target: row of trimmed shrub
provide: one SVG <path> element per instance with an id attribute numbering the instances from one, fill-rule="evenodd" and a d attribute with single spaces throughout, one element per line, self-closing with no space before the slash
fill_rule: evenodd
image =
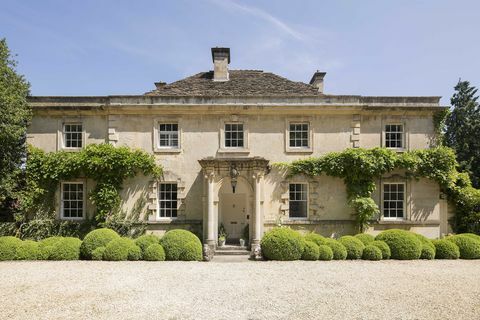
<path id="1" fill-rule="evenodd" d="M 169 231 L 161 238 L 154 235 L 144 235 L 134 239 L 122 237 L 112 229 L 104 228 L 94 230 L 87 234 L 83 240 L 72 237 L 50 237 L 40 241 L 22 240 L 12 236 L 0 237 L 0 261 L 11 260 L 77 260 L 81 259 L 88 260 L 123 261 L 129 260 L 134 261 L 138 260 L 157 261 L 172 260 L 195 261 L 202 260 L 202 246 L 198 237 L 192 233 L 186 230 L 177 229 Z"/>
<path id="2" fill-rule="evenodd" d="M 368 234 L 358 234 L 354 236 L 343 236 L 337 240 L 324 237 L 315 233 L 310 233 L 303 236 L 298 232 L 289 228 L 282 227 L 271 230 L 265 234 L 261 242 L 262 253 L 267 260 L 331 260 L 360 259 L 376 261 L 384 259 L 410 260 L 421 259 L 480 259 L 480 236 L 473 234 L 461 234 L 449 236 L 438 240 L 431 240 L 419 234 L 399 229 L 392 229 L 381 232 L 375 237 Z"/>

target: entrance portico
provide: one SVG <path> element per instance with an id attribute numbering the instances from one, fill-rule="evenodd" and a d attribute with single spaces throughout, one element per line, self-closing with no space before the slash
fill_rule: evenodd
<path id="1" fill-rule="evenodd" d="M 231 232 L 233 237 L 237 237 L 244 232 L 238 229 L 243 225 L 242 229 L 248 227 L 249 239 L 245 239 L 250 244 L 252 258 L 260 258 L 260 241 L 263 231 L 263 191 L 264 177 L 269 171 L 268 160 L 260 157 L 242 158 L 217 158 L 209 157 L 198 161 L 202 167 L 205 179 L 204 190 L 204 225 L 204 253 L 207 259 L 211 258 L 217 246 L 218 230 L 220 223 L 229 223 L 226 230 Z"/>

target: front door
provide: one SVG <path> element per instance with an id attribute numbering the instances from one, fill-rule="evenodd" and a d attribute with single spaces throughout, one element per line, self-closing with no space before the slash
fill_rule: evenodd
<path id="1" fill-rule="evenodd" d="M 246 223 L 246 194 L 223 194 L 220 199 L 221 203 L 221 208 L 222 222 L 225 227 L 228 236 L 227 240 L 239 239 L 243 237 L 243 231 L 245 227 Z"/>

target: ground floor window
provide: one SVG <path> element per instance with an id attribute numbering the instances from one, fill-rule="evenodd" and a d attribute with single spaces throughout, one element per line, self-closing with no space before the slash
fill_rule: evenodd
<path id="1" fill-rule="evenodd" d="M 290 183 L 289 186 L 289 218 L 307 218 L 307 200 L 308 188 L 307 184 L 303 183 Z"/>
<path id="2" fill-rule="evenodd" d="M 177 183 L 161 183 L 159 189 L 159 218 L 177 218 Z"/>
<path id="3" fill-rule="evenodd" d="M 84 210 L 85 206 L 84 199 L 84 182 L 63 182 L 61 190 L 61 217 L 67 219 L 84 219 Z"/>
<path id="4" fill-rule="evenodd" d="M 405 183 L 383 183 L 383 215 L 385 219 L 403 219 L 405 216 Z"/>

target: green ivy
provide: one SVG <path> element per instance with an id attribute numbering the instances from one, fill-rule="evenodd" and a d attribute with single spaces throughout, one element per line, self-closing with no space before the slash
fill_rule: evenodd
<path id="1" fill-rule="evenodd" d="M 473 232 L 480 233 L 480 191 L 472 187 L 468 175 L 457 171 L 458 164 L 453 150 L 445 147 L 438 147 L 430 149 L 417 150 L 399 153 L 384 148 L 362 149 L 348 149 L 342 152 L 333 152 L 321 157 L 311 158 L 295 161 L 289 164 L 278 164 L 288 169 L 290 176 L 301 174 L 313 177 L 324 174 L 330 176 L 342 178 L 345 182 L 349 204 L 353 209 L 356 216 L 356 222 L 359 230 L 364 231 L 370 222 L 379 212 L 379 208 L 370 196 L 375 189 L 375 181 L 385 174 L 397 169 L 404 169 L 406 178 L 427 178 L 439 183 L 442 192 L 446 193 L 449 200 L 456 205 L 456 229 L 460 232 Z"/>
<path id="2" fill-rule="evenodd" d="M 115 147 L 110 144 L 104 143 L 102 144 L 92 144 L 78 152 L 69 152 L 63 151 L 46 153 L 40 149 L 30 146 L 29 147 L 26 165 L 26 171 L 27 187 L 23 193 L 21 200 L 22 216 L 16 217 L 18 221 L 24 221 L 28 218 L 41 219 L 54 218 L 54 196 L 60 182 L 82 177 L 94 180 L 96 185 L 89 195 L 89 199 L 96 205 L 95 219 L 97 223 L 105 222 L 110 215 L 117 211 L 120 203 L 119 193 L 125 179 L 134 177 L 139 173 L 146 175 L 151 175 L 156 178 L 160 177 L 162 173 L 162 167 L 156 164 L 153 156 L 141 150 L 133 150 L 127 147 Z"/>

